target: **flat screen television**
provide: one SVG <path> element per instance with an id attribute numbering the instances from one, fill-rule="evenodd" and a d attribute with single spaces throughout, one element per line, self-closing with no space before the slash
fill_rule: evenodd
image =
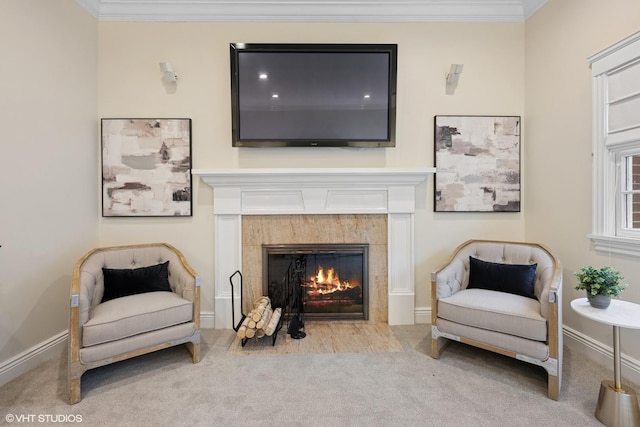
<path id="1" fill-rule="evenodd" d="M 397 44 L 259 44 L 231 43 L 230 48 L 231 72 L 232 140 L 233 147 L 395 147 L 395 133 Z"/>

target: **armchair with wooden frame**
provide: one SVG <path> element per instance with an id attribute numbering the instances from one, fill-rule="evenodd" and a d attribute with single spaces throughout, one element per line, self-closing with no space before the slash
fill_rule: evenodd
<path id="1" fill-rule="evenodd" d="M 548 397 L 558 401 L 561 386 L 562 370 L 562 267 L 558 259 L 543 245 L 531 243 L 479 240 L 469 240 L 456 248 L 447 262 L 432 273 L 432 357 L 437 359 L 450 339 L 521 360 L 544 368 L 548 375 Z M 513 282 L 524 281 L 531 286 L 527 291 L 517 287 L 509 289 Z M 472 267 L 476 270 L 476 277 L 485 275 L 469 287 Z M 508 275 L 513 274 L 513 281 Z"/>
<path id="2" fill-rule="evenodd" d="M 81 377 L 87 370 L 172 346 L 186 343 L 192 355 L 193 363 L 198 363 L 200 358 L 200 280 L 179 250 L 166 243 L 145 244 L 99 248 L 90 251 L 77 261 L 73 271 L 70 301 L 69 347 L 68 356 L 69 399 L 71 404 L 81 401 Z"/>

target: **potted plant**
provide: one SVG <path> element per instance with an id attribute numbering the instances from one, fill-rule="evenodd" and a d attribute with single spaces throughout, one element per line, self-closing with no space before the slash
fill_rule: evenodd
<path id="1" fill-rule="evenodd" d="M 574 273 L 575 277 L 579 280 L 575 290 L 585 290 L 589 301 L 593 307 L 605 309 L 609 306 L 611 297 L 618 297 L 623 290 L 627 288 L 627 284 L 621 282 L 623 278 L 618 271 L 608 266 L 597 269 L 591 266 L 584 266 Z"/>

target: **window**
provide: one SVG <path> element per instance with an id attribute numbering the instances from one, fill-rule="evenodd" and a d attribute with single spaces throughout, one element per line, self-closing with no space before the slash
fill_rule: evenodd
<path id="1" fill-rule="evenodd" d="M 630 255 L 640 256 L 640 31 L 589 58 L 591 65 L 593 80 L 593 221 L 591 238 L 597 250 Z"/>
<path id="2" fill-rule="evenodd" d="M 619 217 L 617 223 L 617 235 L 631 237 L 640 239 L 640 154 L 621 155 L 619 165 L 621 173 L 621 184 L 620 199 L 616 204 L 619 208 Z"/>

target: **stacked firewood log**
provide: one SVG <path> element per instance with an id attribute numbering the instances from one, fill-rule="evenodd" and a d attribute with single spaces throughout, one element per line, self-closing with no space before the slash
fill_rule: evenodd
<path id="1" fill-rule="evenodd" d="M 272 309 L 270 300 L 267 296 L 263 296 L 254 301 L 253 308 L 243 321 L 237 331 L 237 337 L 241 339 L 257 337 L 272 336 L 275 331 L 281 316 L 281 307 Z"/>

